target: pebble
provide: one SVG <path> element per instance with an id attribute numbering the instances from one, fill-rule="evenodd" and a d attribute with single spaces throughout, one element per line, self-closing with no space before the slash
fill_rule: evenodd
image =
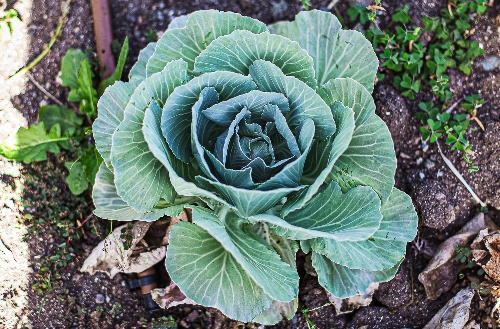
<path id="1" fill-rule="evenodd" d="M 423 162 L 423 158 L 419 157 L 416 161 L 416 165 L 418 166 L 419 165 Z"/>
<path id="2" fill-rule="evenodd" d="M 427 169 L 431 169 L 435 167 L 435 163 L 429 160 L 426 160 L 425 162 L 425 166 Z"/>
<path id="3" fill-rule="evenodd" d="M 498 56 L 494 55 L 489 55 L 491 56 L 488 56 L 480 62 L 477 65 L 483 69 L 485 71 L 491 71 L 497 68 L 498 67 L 500 67 L 500 59 Z"/>
<path id="4" fill-rule="evenodd" d="M 97 293 L 96 298 L 95 300 L 97 304 L 103 304 L 105 301 L 105 299 L 103 295 L 102 294 L 98 294 Z"/>
<path id="5" fill-rule="evenodd" d="M 419 176 L 422 181 L 425 177 L 425 174 L 423 172 L 419 172 Z"/>

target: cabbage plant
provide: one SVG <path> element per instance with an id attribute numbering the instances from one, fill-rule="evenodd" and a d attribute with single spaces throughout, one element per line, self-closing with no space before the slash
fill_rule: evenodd
<path id="1" fill-rule="evenodd" d="M 168 273 L 184 294 L 198 304 L 217 308 L 232 319 L 270 323 L 279 321 L 282 315 L 293 316 L 297 306 L 299 276 L 296 269 L 295 256 L 298 249 L 310 254 L 320 284 L 333 295 L 342 298 L 364 293 L 370 283 L 387 281 L 393 277 L 404 257 L 406 244 L 416 235 L 417 218 L 410 197 L 393 187 L 396 164 L 394 147 L 388 128 L 376 114 L 372 95 L 378 61 L 370 43 L 359 32 L 342 29 L 338 19 L 330 13 L 319 11 L 301 12 L 293 22 L 281 22 L 268 26 L 257 20 L 234 13 L 208 10 L 175 19 L 157 43 L 151 43 L 141 51 L 137 62 L 130 71 L 129 82 L 118 82 L 106 89 L 98 104 L 98 117 L 93 126 L 96 145 L 104 160 L 97 175 L 93 195 L 97 216 L 110 219 L 154 221 L 163 216 L 179 214 L 184 208 L 192 208 L 192 221 L 178 223 L 172 229 L 165 263 Z"/>

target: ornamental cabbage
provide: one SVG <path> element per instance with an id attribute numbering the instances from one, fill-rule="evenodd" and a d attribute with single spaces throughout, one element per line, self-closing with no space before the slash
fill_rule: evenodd
<path id="1" fill-rule="evenodd" d="M 98 104 L 98 117 L 93 126 L 96 145 L 104 160 L 97 175 L 93 193 L 96 215 L 108 219 L 154 221 L 165 215 L 176 215 L 186 208 L 192 208 L 192 222 L 181 222 L 173 226 L 167 251 L 166 268 L 171 278 L 188 298 L 201 305 L 217 308 L 232 319 L 270 323 L 280 321 L 281 314 L 292 317 L 297 307 L 298 283 L 295 255 L 299 248 L 312 255 L 312 262 L 321 285 L 333 295 L 342 298 L 364 293 L 370 283 L 391 280 L 404 258 L 406 243 L 415 237 L 417 218 L 410 197 L 393 187 L 396 164 L 394 146 L 387 126 L 376 114 L 372 95 L 378 60 L 370 44 L 361 33 L 342 29 L 336 17 L 327 12 L 313 11 L 299 13 L 293 22 L 281 22 L 268 26 L 259 21 L 233 13 L 208 10 L 175 19 L 158 42 L 150 44 L 141 51 L 137 62 L 130 71 L 129 82 L 118 82 L 106 89 Z"/>

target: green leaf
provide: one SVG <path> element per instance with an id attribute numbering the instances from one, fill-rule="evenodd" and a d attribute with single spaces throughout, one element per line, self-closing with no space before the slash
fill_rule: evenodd
<path id="1" fill-rule="evenodd" d="M 185 295 L 197 303 L 220 309 L 223 313 L 232 318 L 242 321 L 250 321 L 271 305 L 273 299 L 286 302 L 294 299 L 298 292 L 298 275 L 293 267 L 280 260 L 279 255 L 268 246 L 263 244 L 247 235 L 240 229 L 237 218 L 231 217 L 224 220 L 226 225 L 222 224 L 217 217 L 204 210 L 193 208 L 193 223 L 181 222 L 175 225 L 171 231 L 166 261 L 166 266 L 170 276 L 179 287 Z"/>
<path id="2" fill-rule="evenodd" d="M 312 263 L 318 275 L 318 280 L 321 285 L 333 295 L 342 299 L 357 295 L 364 295 L 370 284 L 377 282 L 386 282 L 393 278 L 396 274 L 400 264 L 399 262 L 394 266 L 390 268 L 377 271 L 368 271 L 352 269 L 335 263 L 324 256 L 313 252 L 312 257 Z"/>
<path id="3" fill-rule="evenodd" d="M 99 217 L 112 220 L 129 221 L 141 220 L 144 221 L 154 221 L 166 215 L 171 216 L 178 216 L 184 209 L 185 204 L 174 205 L 157 209 L 144 213 L 140 213 L 136 211 L 125 202 L 117 193 L 114 181 L 113 173 L 102 163 L 97 174 L 92 195 L 95 207 L 94 214 Z"/>
<path id="4" fill-rule="evenodd" d="M 380 212 L 380 200 L 375 192 L 370 187 L 355 187 L 343 195 L 338 184 L 332 182 L 325 190 L 319 193 L 310 200 L 305 207 L 290 213 L 283 219 L 270 214 L 261 214 L 251 217 L 252 221 L 263 221 L 269 224 L 277 234 L 287 239 L 304 240 L 319 237 L 323 237 L 340 241 L 360 241 L 368 238 L 378 229 L 382 216 Z"/>
<path id="5" fill-rule="evenodd" d="M 47 158 L 46 152 L 58 153 L 60 152 L 59 145 L 69 140 L 69 137 L 62 137 L 60 125 L 55 123 L 47 134 L 43 121 L 38 124 L 32 125 L 27 129 L 25 128 L 20 128 L 16 134 L 11 136 L 6 140 L 0 144 L 0 155 L 12 160 L 28 163 L 32 161 L 39 161 L 48 159 Z"/>
<path id="6" fill-rule="evenodd" d="M 382 205 L 381 211 L 383 218 L 377 231 L 367 240 L 354 242 L 320 238 L 310 241 L 312 250 L 327 257 L 332 261 L 348 268 L 372 271 L 379 271 L 393 266 L 401 260 L 404 256 L 406 248 L 406 243 L 412 240 L 416 234 L 418 219 L 410 197 L 404 193 L 394 188 L 388 201 Z"/>
<path id="7" fill-rule="evenodd" d="M 288 99 L 290 106 L 290 112 L 287 116 L 287 123 L 292 129 L 301 125 L 307 119 L 312 119 L 315 124 L 315 138 L 323 140 L 331 136 L 335 133 L 336 126 L 331 111 L 326 103 L 318 96 L 314 90 L 308 87 L 308 85 L 295 77 L 287 76 L 273 63 L 261 60 L 256 60 L 250 67 L 249 71 L 251 76 L 261 91 L 281 93 Z"/>
<path id="8" fill-rule="evenodd" d="M 88 61 L 84 60 L 81 64 L 78 73 L 78 88 L 80 103 L 80 112 L 93 116 L 96 114 L 97 94 L 96 90 L 93 87 L 92 79 L 93 75 Z"/>
<path id="9" fill-rule="evenodd" d="M 214 10 L 203 10 L 192 13 L 189 17 L 184 28 L 176 28 L 167 30 L 157 43 L 154 54 L 149 60 L 147 66 L 147 77 L 162 70 L 166 64 L 173 60 L 182 59 L 188 64 L 188 73 L 192 74 L 194 67 L 195 58 L 214 40 L 222 36 L 227 35 L 236 30 L 247 30 L 253 33 L 260 33 L 268 30 L 264 24 L 257 20 L 234 13 L 228 12 L 221 12 Z"/>
<path id="10" fill-rule="evenodd" d="M 335 102 L 331 107 L 334 119 L 337 126 L 335 135 L 324 141 L 319 141 L 314 144 L 306 161 L 303 176 L 300 181 L 310 186 L 297 193 L 290 195 L 282 209 L 281 213 L 282 217 L 286 216 L 291 211 L 302 208 L 319 190 L 321 186 L 325 183 L 333 168 L 335 163 L 346 149 L 347 149 L 352 137 L 354 129 L 354 113 L 351 109 L 346 107 L 339 102 Z"/>
<path id="11" fill-rule="evenodd" d="M 136 89 L 124 111 L 124 118 L 113 135 L 112 140 L 111 160 L 114 170 L 115 182 L 118 193 L 132 208 L 141 213 L 149 211 L 163 198 L 169 199 L 172 194 L 172 187 L 169 183 L 168 172 L 150 151 L 142 133 L 144 113 L 152 100 L 163 104 L 175 88 L 183 84 L 187 79 L 187 64 L 181 60 L 170 62 L 162 71 L 144 80 Z"/>
<path id="12" fill-rule="evenodd" d="M 223 101 L 256 89 L 255 84 L 250 77 L 230 72 L 221 72 L 223 71 L 205 74 L 192 80 L 176 89 L 168 98 L 165 103 L 161 121 L 163 134 L 170 148 L 177 158 L 188 164 L 192 152 L 191 148 L 183 143 L 190 140 L 191 132 L 192 108 L 197 101 L 203 89 L 213 87 L 219 95 L 219 100 Z"/>
<path id="13" fill-rule="evenodd" d="M 79 49 L 69 49 L 64 56 L 61 63 L 61 75 L 62 85 L 68 87 L 72 89 L 78 89 L 78 73 L 80 69 L 80 66 L 83 61 L 88 61 L 90 60 L 87 54 L 83 52 Z"/>
<path id="14" fill-rule="evenodd" d="M 154 101 L 146 111 L 144 119 L 144 124 L 142 130 L 146 141 L 150 150 L 154 155 L 165 167 L 168 171 L 171 184 L 179 195 L 186 196 L 194 196 L 206 199 L 216 203 L 221 203 L 229 206 L 226 202 L 213 193 L 200 187 L 193 183 L 195 177 L 199 172 L 195 170 L 192 166 L 187 165 L 175 157 L 170 150 L 162 134 L 160 124 L 160 119 L 162 114 L 162 110 Z"/>
<path id="15" fill-rule="evenodd" d="M 63 106 L 53 105 L 49 105 L 40 107 L 38 113 L 39 122 L 43 122 L 46 128 L 50 130 L 55 124 L 59 124 L 61 131 L 62 136 L 73 136 L 77 129 L 81 128 L 83 122 L 83 118 L 79 117 L 74 110 Z"/>
<path id="16" fill-rule="evenodd" d="M 375 107 L 373 100 L 369 92 L 358 83 L 349 79 L 333 79 L 317 91 L 329 103 L 335 101 L 342 101 L 344 105 L 355 110 L 356 125 L 348 148 L 335 163 L 328 178 L 337 181 L 344 189 L 350 186 L 365 185 L 372 187 L 379 195 L 384 203 L 393 189 L 396 166 L 396 160 L 393 142 L 389 131 L 385 123 L 374 113 Z"/>
<path id="17" fill-rule="evenodd" d="M 270 307 L 266 309 L 260 314 L 251 321 L 256 322 L 265 325 L 271 325 L 275 324 L 279 322 L 284 319 L 290 320 L 294 317 L 296 312 L 298 308 L 298 298 L 296 298 L 291 301 L 287 303 L 281 302 L 275 300 Z"/>
<path id="18" fill-rule="evenodd" d="M 81 162 L 77 161 L 75 162 L 66 162 L 65 165 L 69 172 L 69 174 L 65 180 L 70 190 L 74 195 L 78 195 L 84 192 L 88 188 L 89 184 L 87 179 L 85 175 L 85 170 L 84 166 Z"/>
<path id="19" fill-rule="evenodd" d="M 149 60 L 153 55 L 155 51 L 156 46 L 156 42 L 148 44 L 145 48 L 140 51 L 137 62 L 134 64 L 129 73 L 129 80 L 131 84 L 137 85 L 147 78 L 146 69 L 146 65 Z"/>
<path id="20" fill-rule="evenodd" d="M 85 175 L 90 184 L 94 186 L 96 175 L 103 160 L 101 156 L 98 152 L 95 146 L 93 144 L 86 148 L 80 159 L 84 167 Z"/>
<path id="21" fill-rule="evenodd" d="M 98 109 L 98 116 L 92 126 L 93 135 L 95 140 L 96 146 L 104 160 L 107 167 L 111 169 L 112 168 L 111 159 L 111 153 L 112 137 L 117 128 L 123 120 L 124 116 L 124 111 L 134 91 L 135 87 L 130 83 L 116 82 L 115 84 L 106 89 L 103 95 L 101 96 L 97 105 Z"/>
<path id="22" fill-rule="evenodd" d="M 282 35 L 298 43 L 314 59 L 314 68 L 318 86 L 321 86 L 333 78 L 344 78 L 349 77 L 361 83 L 368 91 L 373 92 L 375 77 L 378 67 L 378 60 L 370 42 L 360 32 L 341 29 L 341 25 L 335 16 L 326 12 L 314 10 L 299 13 L 293 22 L 280 22 L 269 26 L 270 32 Z"/>
<path id="23" fill-rule="evenodd" d="M 194 74 L 198 75 L 209 72 L 224 71 L 228 71 L 248 75 L 250 66 L 256 61 L 261 60 L 268 61 L 275 65 L 287 76 L 292 76 L 307 84 L 311 88 L 316 88 L 316 80 L 314 76 L 313 60 L 304 49 L 303 49 L 296 43 L 284 37 L 266 32 L 255 34 L 249 31 L 241 30 L 237 30 L 226 36 L 220 37 L 212 42 L 196 59 L 194 69 Z"/>
<path id="24" fill-rule="evenodd" d="M 340 101 L 343 105 L 348 107 L 354 111 L 355 125 L 358 126 L 364 124 L 375 112 L 375 104 L 372 96 L 360 83 L 350 78 L 337 78 L 329 81 L 317 90 L 318 93 L 328 105 L 332 106 L 336 101 Z"/>
<path id="25" fill-rule="evenodd" d="M 107 87 L 113 85 L 117 81 L 121 80 L 122 75 L 124 66 L 126 61 L 129 49 L 129 44 L 128 37 L 125 37 L 124 43 L 123 43 L 117 63 L 114 73 L 109 77 L 101 82 L 98 89 L 97 93 L 100 97 L 102 95 Z"/>

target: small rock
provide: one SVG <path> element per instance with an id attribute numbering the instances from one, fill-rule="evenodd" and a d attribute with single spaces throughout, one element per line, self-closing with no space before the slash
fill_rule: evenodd
<path id="1" fill-rule="evenodd" d="M 425 166 L 427 169 L 431 169 L 435 167 L 435 163 L 429 160 L 426 160 L 425 162 Z"/>
<path id="2" fill-rule="evenodd" d="M 196 321 L 198 319 L 199 315 L 197 311 L 195 310 L 188 314 L 188 316 L 186 318 L 187 321 L 192 323 Z"/>
<path id="3" fill-rule="evenodd" d="M 422 181 L 425 177 L 425 174 L 423 172 L 419 172 L 419 176 Z"/>
<path id="4" fill-rule="evenodd" d="M 481 66 L 483 70 L 488 72 L 493 70 L 500 66 L 500 59 L 498 56 L 494 55 L 490 55 L 477 64 L 480 68 Z"/>
<path id="5" fill-rule="evenodd" d="M 97 304 L 103 304 L 105 302 L 105 298 L 102 294 L 98 294 L 97 293 L 96 298 L 95 300 Z"/>
<path id="6" fill-rule="evenodd" d="M 417 166 L 421 164 L 423 162 L 423 158 L 419 157 L 421 158 L 419 158 L 416 160 L 416 164 Z"/>

